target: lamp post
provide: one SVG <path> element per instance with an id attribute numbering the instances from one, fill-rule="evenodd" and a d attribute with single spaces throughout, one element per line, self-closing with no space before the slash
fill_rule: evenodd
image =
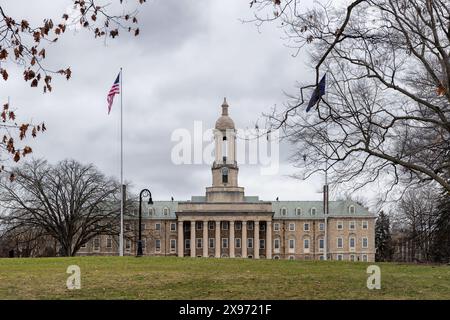
<path id="1" fill-rule="evenodd" d="M 147 189 L 143 189 L 140 193 L 139 200 L 139 237 L 137 245 L 137 257 L 141 257 L 143 255 L 142 242 L 142 198 L 148 196 L 149 198 L 148 203 L 149 205 L 153 204 L 151 192 Z"/>

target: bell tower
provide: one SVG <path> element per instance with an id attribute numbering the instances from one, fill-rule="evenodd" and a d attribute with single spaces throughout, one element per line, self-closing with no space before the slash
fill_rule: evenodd
<path id="1" fill-rule="evenodd" d="M 216 122 L 214 131 L 215 149 L 215 159 L 212 166 L 212 187 L 208 187 L 206 193 L 207 201 L 223 202 L 234 201 L 243 201 L 244 193 L 244 189 L 238 186 L 238 172 L 239 170 L 236 159 L 236 129 L 233 121 L 229 116 L 228 110 L 229 106 L 225 97 L 222 106 L 222 114 Z"/>

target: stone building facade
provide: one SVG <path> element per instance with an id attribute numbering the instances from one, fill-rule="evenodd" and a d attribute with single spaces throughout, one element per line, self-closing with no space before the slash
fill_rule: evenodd
<path id="1" fill-rule="evenodd" d="M 337 260 L 358 261 L 375 261 L 375 216 L 362 206 L 352 201 L 329 201 L 329 214 L 325 215 L 322 201 L 263 201 L 254 196 L 245 196 L 243 187 L 238 184 L 239 169 L 236 159 L 236 132 L 233 120 L 228 115 L 228 106 L 226 99 L 222 105 L 222 114 L 215 124 L 215 160 L 212 166 L 212 185 L 206 188 L 205 196 L 193 196 L 190 201 L 157 201 L 151 205 L 144 204 L 142 225 L 143 251 L 144 255 L 159 256 L 273 259 Z M 110 236 L 101 236 L 94 239 L 79 251 L 81 255 L 97 254 L 102 255 L 112 255 L 118 253 L 117 240 Z M 124 247 L 125 255 L 136 255 L 137 208 L 134 213 L 127 215 L 124 224 L 125 236 Z"/>

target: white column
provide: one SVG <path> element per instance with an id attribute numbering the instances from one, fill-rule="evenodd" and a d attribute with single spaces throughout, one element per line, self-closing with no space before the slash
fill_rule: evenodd
<path id="1" fill-rule="evenodd" d="M 242 253 L 242 258 L 247 258 L 247 221 L 242 221 L 242 237 L 241 241 Z"/>
<path id="2" fill-rule="evenodd" d="M 190 255 L 191 257 L 195 257 L 196 255 L 196 251 L 195 234 L 195 221 L 191 221 L 190 230 Z"/>
<path id="3" fill-rule="evenodd" d="M 217 135 L 216 133 L 216 162 L 220 164 L 223 163 L 223 153 L 222 149 L 223 137 L 220 131 L 216 131 Z"/>
<path id="4" fill-rule="evenodd" d="M 230 258 L 234 258 L 235 256 L 235 242 L 234 225 L 234 221 L 230 221 L 229 224 L 229 256 Z"/>
<path id="5" fill-rule="evenodd" d="M 184 222 L 180 221 L 178 223 L 178 230 L 177 228 L 178 234 L 178 257 L 183 257 L 184 255 L 184 239 L 183 234 L 184 232 L 183 227 L 183 223 Z"/>
<path id="6" fill-rule="evenodd" d="M 215 221 L 215 256 L 216 258 L 220 258 L 221 253 L 221 249 L 220 232 L 220 221 Z"/>
<path id="7" fill-rule="evenodd" d="M 208 221 L 203 221 L 203 257 L 208 257 Z"/>
<path id="8" fill-rule="evenodd" d="M 235 148 L 235 133 L 234 131 L 229 134 L 229 138 L 226 138 L 230 140 L 229 143 L 229 153 L 230 163 L 234 163 L 236 155 Z"/>
<path id="9" fill-rule="evenodd" d="M 259 221 L 254 221 L 254 259 L 259 259 Z"/>
<path id="10" fill-rule="evenodd" d="M 272 259 L 272 223 L 271 221 L 267 221 L 266 224 L 266 258 L 268 259 Z"/>

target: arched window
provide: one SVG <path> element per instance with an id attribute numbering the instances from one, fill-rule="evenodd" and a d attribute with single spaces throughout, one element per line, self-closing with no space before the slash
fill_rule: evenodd
<path id="1" fill-rule="evenodd" d="M 351 214 L 355 214 L 355 207 L 352 205 L 350 205 L 349 208 L 349 213 Z"/>
<path id="2" fill-rule="evenodd" d="M 163 214 L 166 216 L 169 215 L 170 211 L 169 208 L 165 207 L 163 210 Z"/>
<path id="3" fill-rule="evenodd" d="M 287 208 L 282 208 L 280 209 L 281 213 L 282 216 L 286 216 L 287 214 Z"/>
<path id="4" fill-rule="evenodd" d="M 222 145 L 222 150 L 223 162 L 226 163 L 226 160 L 228 155 L 227 144 L 227 140 L 226 136 L 223 136 Z"/>
<path id="5" fill-rule="evenodd" d="M 223 169 L 222 167 L 222 183 L 228 183 L 228 168 L 224 167 Z"/>

